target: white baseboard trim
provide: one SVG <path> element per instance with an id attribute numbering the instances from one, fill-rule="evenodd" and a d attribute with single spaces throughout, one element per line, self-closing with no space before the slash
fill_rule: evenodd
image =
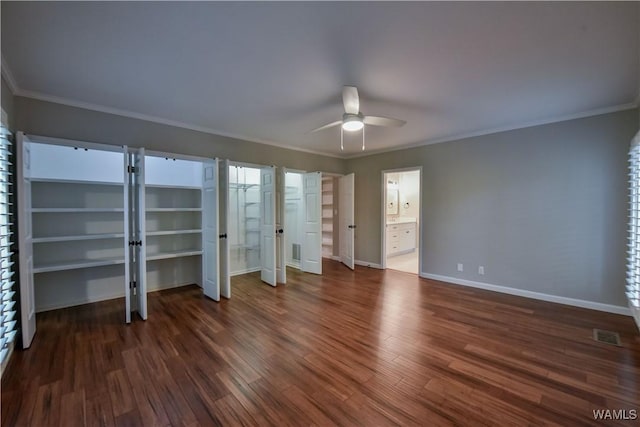
<path id="1" fill-rule="evenodd" d="M 632 316 L 631 312 L 629 308 L 623 306 L 619 306 L 553 295 L 503 286 L 457 278 L 426 273 L 422 272 L 419 277 L 465 286 L 530 298 L 550 302 L 590 309 L 617 314 Z"/>
<path id="2" fill-rule="evenodd" d="M 354 260 L 354 263 L 357 265 L 362 266 L 379 269 L 383 269 L 382 268 L 381 264 L 374 263 L 366 261 L 358 260 Z"/>
<path id="3" fill-rule="evenodd" d="M 247 269 L 230 273 L 230 277 L 246 274 L 256 272 L 261 270 L 260 266 L 259 268 Z"/>
<path id="4" fill-rule="evenodd" d="M 64 304 L 56 304 L 41 306 L 36 308 L 36 314 L 38 313 L 77 306 L 116 299 L 125 297 L 125 293 L 121 291 L 116 293 L 108 294 L 75 300 Z M 175 288 L 196 284 L 197 286 L 202 287 L 200 284 L 192 282 L 187 283 L 181 283 L 155 287 L 147 287 L 147 293 L 150 293 Z"/>
<path id="5" fill-rule="evenodd" d="M 48 311 L 71 307 L 88 304 L 120 298 L 122 298 L 125 296 L 123 291 L 121 291 L 116 293 L 108 294 L 86 298 L 78 299 L 72 301 L 64 304 L 55 304 L 47 305 L 36 307 L 36 314 Z"/>

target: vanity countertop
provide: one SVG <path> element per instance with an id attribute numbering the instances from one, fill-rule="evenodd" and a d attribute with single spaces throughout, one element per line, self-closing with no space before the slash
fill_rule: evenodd
<path id="1" fill-rule="evenodd" d="M 401 224 L 408 223 L 413 223 L 417 222 L 415 217 L 400 217 L 394 220 L 388 221 L 387 220 L 387 225 Z"/>

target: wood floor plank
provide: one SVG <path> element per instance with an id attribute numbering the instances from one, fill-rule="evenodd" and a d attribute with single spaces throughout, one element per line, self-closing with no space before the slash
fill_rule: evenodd
<path id="1" fill-rule="evenodd" d="M 123 324 L 124 300 L 120 299 L 37 314 L 37 333 L 29 351 L 15 351 L 2 377 L 2 426 L 182 426 L 425 425 L 604 425 L 593 418 L 594 409 L 640 410 L 640 336 L 631 318 L 422 279 L 412 274 L 357 267 L 355 273 L 336 262 L 324 260 L 322 276 L 288 270 L 288 284 L 273 288 L 262 283 L 258 272 L 232 278 L 233 298 L 215 302 L 203 296 L 200 287 L 188 286 L 148 294 L 149 318 L 145 322 L 136 317 L 130 325 Z M 620 347 L 598 343 L 592 340 L 592 328 L 617 331 L 623 340 Z M 629 425 L 623 421 L 609 420 L 607 425 Z"/>

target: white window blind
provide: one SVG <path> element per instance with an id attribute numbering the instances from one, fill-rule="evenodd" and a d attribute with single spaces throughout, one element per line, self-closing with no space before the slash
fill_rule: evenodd
<path id="1" fill-rule="evenodd" d="M 629 302 L 629 306 L 637 325 L 640 329 L 640 131 L 632 141 L 629 156 L 629 195 L 630 199 L 629 220 L 629 238 L 627 256 L 627 275 L 626 292 Z"/>
<path id="2" fill-rule="evenodd" d="M 2 126 L 0 130 L 0 268 L 1 298 L 0 343 L 0 363 L 4 362 L 8 354 L 9 346 L 16 337 L 16 306 L 13 275 L 13 267 L 11 247 L 12 243 L 11 204 L 11 164 L 9 160 L 11 154 L 9 138 L 10 134 L 7 129 Z"/>

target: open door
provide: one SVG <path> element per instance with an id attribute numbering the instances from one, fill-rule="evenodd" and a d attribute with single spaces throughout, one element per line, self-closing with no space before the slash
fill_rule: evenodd
<path id="1" fill-rule="evenodd" d="M 339 254 L 341 262 L 351 269 L 354 270 L 354 239 L 356 225 L 354 223 L 354 179 L 355 175 L 352 173 L 339 178 L 339 206 L 340 248 Z"/>
<path id="2" fill-rule="evenodd" d="M 276 181 L 276 199 L 277 203 L 276 210 L 276 275 L 277 283 L 286 284 L 286 231 L 284 226 L 285 220 L 286 169 L 287 168 L 280 168 Z"/>
<path id="3" fill-rule="evenodd" d="M 18 225 L 18 241 L 20 256 L 20 300 L 21 314 L 22 346 L 26 349 L 30 346 L 36 331 L 36 319 L 33 268 L 33 255 L 31 209 L 31 183 L 29 179 L 30 175 L 30 145 L 22 132 L 18 132 L 16 136 L 17 145 L 16 149 L 17 163 L 17 199 L 21 213 Z"/>
<path id="4" fill-rule="evenodd" d="M 133 158 L 134 199 L 135 201 L 134 214 L 134 236 L 135 244 L 133 244 L 135 261 L 134 265 L 135 275 L 134 284 L 132 288 L 136 304 L 136 311 L 143 320 L 147 320 L 147 288 L 146 247 L 146 221 L 145 176 L 145 151 L 142 147 Z"/>
<path id="5" fill-rule="evenodd" d="M 230 273 L 230 250 L 228 237 L 229 197 L 229 160 L 221 160 L 219 164 L 219 224 L 219 272 L 220 294 L 222 297 L 231 298 Z"/>
<path id="6" fill-rule="evenodd" d="M 202 261 L 203 290 L 204 295 L 216 301 L 220 301 L 220 278 L 218 274 L 220 264 L 219 253 L 219 242 L 218 225 L 219 221 L 218 206 L 219 201 L 218 194 L 218 160 L 214 159 L 203 164 L 202 216 L 203 231 L 202 238 L 202 246 L 203 250 Z"/>
<path id="7" fill-rule="evenodd" d="M 301 259 L 301 270 L 307 272 L 318 274 L 322 274 L 322 208 L 321 204 L 322 176 L 320 172 L 312 172 L 303 175 L 303 239 Z"/>
<path id="8" fill-rule="evenodd" d="M 272 286 L 276 287 L 276 225 L 275 221 L 276 213 L 276 202 L 275 167 L 271 166 L 262 168 L 260 173 L 261 179 L 260 184 L 261 200 L 260 233 L 261 280 Z"/>

